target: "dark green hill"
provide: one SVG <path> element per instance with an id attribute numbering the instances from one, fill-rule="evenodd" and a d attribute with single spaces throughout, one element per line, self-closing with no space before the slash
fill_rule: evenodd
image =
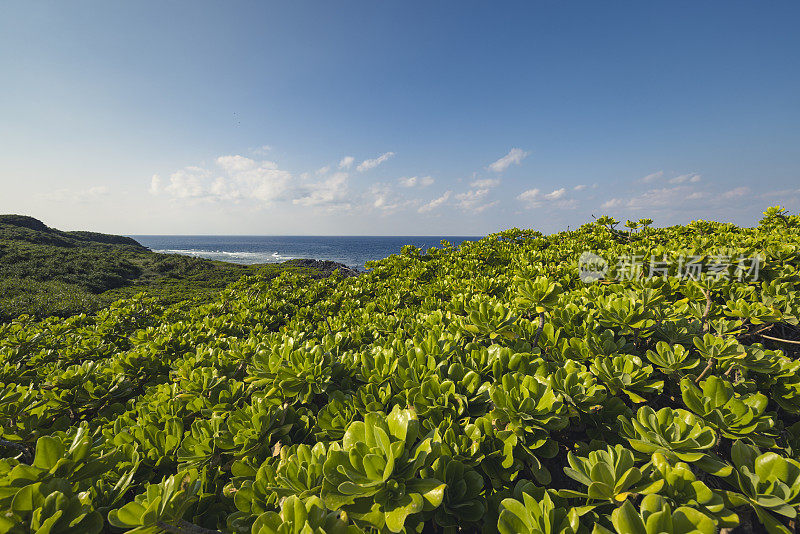
<path id="1" fill-rule="evenodd" d="M 91 232 L 57 230 L 32 217 L 20 215 L 0 215 L 0 323 L 24 313 L 40 317 L 51 315 L 67 316 L 82 312 L 91 313 L 117 299 L 144 291 L 166 302 L 176 302 L 188 299 L 203 302 L 243 275 L 259 273 L 271 277 L 286 269 L 320 276 L 323 270 L 297 263 L 246 266 L 183 256 L 155 253 L 128 237 Z"/>
<path id="2" fill-rule="evenodd" d="M 29 242 L 35 244 L 68 247 L 82 247 L 100 245 L 124 245 L 143 250 L 148 250 L 132 238 L 121 236 L 84 231 L 76 231 L 66 232 L 48 227 L 41 221 L 29 216 L 13 215 L 0 215 L 0 240 L 8 239 Z"/>

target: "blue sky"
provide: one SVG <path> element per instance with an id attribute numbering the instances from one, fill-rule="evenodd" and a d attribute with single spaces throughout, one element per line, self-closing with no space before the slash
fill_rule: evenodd
<path id="1" fill-rule="evenodd" d="M 602 213 L 624 218 L 652 217 L 659 226 L 703 218 L 753 224 L 765 208 L 779 203 L 796 213 L 800 207 L 800 4 L 793 2 L 309 2 L 7 2 L 0 4 L 0 211 L 33 215 L 56 227 L 121 233 L 250 234 L 482 234 L 516 226 L 551 232 L 579 225 Z"/>

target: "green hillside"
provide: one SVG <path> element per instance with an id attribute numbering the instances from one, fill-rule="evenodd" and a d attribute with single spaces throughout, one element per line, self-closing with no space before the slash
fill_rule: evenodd
<path id="1" fill-rule="evenodd" d="M 245 275 L 260 274 L 273 277 L 286 268 L 314 275 L 317 271 L 292 262 L 280 265 L 247 266 L 176 255 L 154 253 L 131 238 L 91 232 L 66 232 L 50 228 L 35 218 L 18 215 L 0 215 L 0 323 L 25 313 L 41 318 L 53 315 L 65 317 L 79 313 L 92 313 L 116 300 L 143 291 L 168 303 L 190 299 L 201 303 L 215 296 L 230 283 Z"/>
<path id="2" fill-rule="evenodd" d="M 119 301 L 96 314 L 38 320 L 26 317 L 0 327 L 0 532 L 237 534 L 398 532 L 581 533 L 795 532 L 800 496 L 800 218 L 773 207 L 753 229 L 703 220 L 667 228 L 651 228 L 649 219 L 621 225 L 609 217 L 552 236 L 516 228 L 461 245 L 421 250 L 411 247 L 376 263 L 362 276 L 313 279 L 292 272 L 244 277 L 199 306 L 169 305 L 145 296 Z M 114 244 L 131 255 L 144 254 L 132 244 Z M 144 277 L 157 271 L 128 260 Z"/>

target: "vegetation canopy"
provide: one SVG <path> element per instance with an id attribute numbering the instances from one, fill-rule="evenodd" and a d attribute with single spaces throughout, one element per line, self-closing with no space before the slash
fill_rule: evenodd
<path id="1" fill-rule="evenodd" d="M 38 319 L 26 314 L 0 325 L 0 533 L 78 534 L 99 532 L 229 534 L 401 532 L 598 533 L 710 533 L 729 528 L 785 534 L 795 530 L 800 499 L 800 218 L 771 207 L 756 228 L 704 221 L 657 230 L 648 220 L 627 223 L 622 231 L 610 216 L 554 236 L 516 228 L 460 245 L 422 250 L 411 247 L 375 263 L 361 276 L 314 279 L 295 271 L 245 276 L 203 303 L 173 305 L 144 294 L 117 301 L 96 313 Z M 51 240 L 85 240 L 139 254 L 135 243 L 101 243 L 96 237 L 56 235 Z M 592 276 L 582 277 L 581 256 L 592 252 Z M 17 234 L 48 233 L 32 224 L 16 224 Z M 5 240 L 3 254 L 23 254 L 23 237 L 11 249 Z"/>
<path id="2" fill-rule="evenodd" d="M 51 228 L 33 217 L 17 215 L 0 215 L 0 323 L 24 314 L 42 318 L 54 315 L 64 317 L 82 313 L 93 313 L 117 300 L 143 292 L 166 304 L 189 300 L 206 303 L 216 298 L 225 287 L 245 275 L 260 274 L 272 278 L 285 269 L 321 277 L 319 269 L 304 265 L 302 260 L 292 260 L 279 265 L 241 265 L 172 254 L 156 254 L 129 237 L 80 231 L 66 232 Z"/>

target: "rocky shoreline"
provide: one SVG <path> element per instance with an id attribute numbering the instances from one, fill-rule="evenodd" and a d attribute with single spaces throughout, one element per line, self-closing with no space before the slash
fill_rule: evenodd
<path id="1" fill-rule="evenodd" d="M 354 269 L 344 264 L 328 260 L 304 259 L 297 259 L 289 260 L 283 263 L 316 270 L 320 272 L 319 278 L 323 278 L 331 275 L 337 270 L 344 278 L 354 277 L 362 274 L 362 271 Z M 311 277 L 317 278 L 316 275 Z"/>

